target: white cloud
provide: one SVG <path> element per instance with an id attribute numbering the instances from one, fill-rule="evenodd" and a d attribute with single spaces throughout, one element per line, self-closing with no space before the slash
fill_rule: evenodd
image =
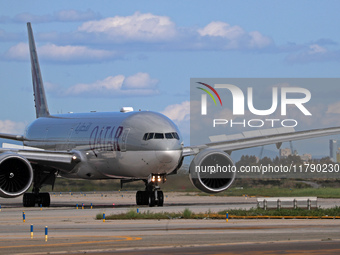
<path id="1" fill-rule="evenodd" d="M 102 61 L 115 58 L 118 54 L 112 51 L 93 49 L 83 46 L 74 46 L 68 45 L 64 46 L 60 46 L 53 44 L 47 44 L 37 48 L 37 51 L 40 58 L 45 60 L 61 62 L 67 62 L 90 61 Z M 12 60 L 17 60 L 21 61 L 25 60 L 29 60 L 29 49 L 27 43 L 20 43 L 11 47 L 5 54 L 5 58 Z"/>
<path id="2" fill-rule="evenodd" d="M 5 53 L 5 57 L 8 59 L 13 60 L 20 60 L 20 61 L 29 59 L 29 53 L 28 44 L 24 43 L 18 43 L 17 45 L 13 46 Z"/>
<path id="3" fill-rule="evenodd" d="M 190 116 L 190 103 L 189 101 L 185 101 L 180 104 L 168 105 L 162 113 L 174 121 L 179 122 L 187 120 L 189 120 Z"/>
<path id="4" fill-rule="evenodd" d="M 200 36 L 205 37 L 209 37 L 222 38 L 226 40 L 225 49 L 239 49 L 244 48 L 257 49 L 266 47 L 272 44 L 272 40 L 270 38 L 263 35 L 257 31 L 247 32 L 241 27 L 236 25 L 232 26 L 227 23 L 219 21 L 213 21 L 204 27 L 197 30 Z"/>
<path id="5" fill-rule="evenodd" d="M 317 44 L 314 44 L 309 46 L 310 49 L 308 53 L 310 54 L 314 54 L 323 53 L 327 52 L 327 49 Z"/>
<path id="6" fill-rule="evenodd" d="M 69 88 L 64 92 L 59 92 L 59 95 L 64 96 L 89 96 L 93 97 L 120 96 L 149 96 L 158 94 L 159 92 L 156 86 L 157 80 L 150 78 L 150 75 L 146 73 L 137 73 L 137 74 L 127 77 L 123 75 L 111 76 L 108 77 L 103 80 L 98 80 L 92 83 L 84 84 L 77 84 Z M 140 86 L 134 83 L 140 81 L 142 85 Z M 57 90 L 56 88 L 51 86 L 52 89 Z"/>
<path id="7" fill-rule="evenodd" d="M 250 48 L 263 48 L 268 46 L 272 44 L 272 40 L 270 38 L 263 35 L 260 32 L 256 31 L 251 31 L 253 32 L 249 32 L 250 39 L 249 44 Z"/>
<path id="8" fill-rule="evenodd" d="M 222 37 L 226 38 L 230 40 L 234 40 L 244 35 L 246 33 L 245 32 L 241 27 L 237 26 L 231 26 L 227 23 L 218 21 L 214 21 L 205 26 L 203 29 L 198 29 L 198 33 L 202 36 Z"/>
<path id="9" fill-rule="evenodd" d="M 86 22 L 79 27 L 78 30 L 84 32 L 97 34 L 102 33 L 109 35 L 111 39 L 119 41 L 131 40 L 140 41 L 161 41 L 168 40 L 176 36 L 177 33 L 175 25 L 170 19 L 169 17 L 164 16 L 160 16 L 154 15 L 150 13 L 141 13 L 137 12 L 132 15 L 123 17 L 119 16 L 112 17 L 96 21 L 90 21 Z"/>
<path id="10" fill-rule="evenodd" d="M 88 59 L 97 60 L 103 60 L 114 57 L 115 53 L 110 51 L 104 50 L 91 49 L 87 47 L 83 46 L 73 46 L 69 45 L 65 46 L 58 46 L 54 44 L 47 44 L 39 48 L 39 53 L 42 57 L 53 60 L 66 61 L 75 60 L 84 60 Z"/>
<path id="11" fill-rule="evenodd" d="M 189 101 L 185 101 L 179 104 L 175 104 L 167 106 L 162 113 L 163 114 L 172 120 L 178 127 L 181 132 L 184 136 L 184 140 L 186 144 L 190 142 L 185 140 L 187 140 L 190 133 L 190 103 Z"/>
<path id="12" fill-rule="evenodd" d="M 110 76 L 106 78 L 103 80 L 97 80 L 96 82 L 89 84 L 77 84 L 71 87 L 66 91 L 66 95 L 77 95 L 90 92 L 94 92 L 98 93 L 99 92 L 104 93 L 107 91 L 119 91 L 125 78 L 123 75 L 118 75 L 116 76 Z"/>
<path id="13" fill-rule="evenodd" d="M 23 134 L 26 126 L 26 123 L 22 122 L 16 122 L 9 120 L 0 120 L 0 133 L 15 134 Z"/>
<path id="14" fill-rule="evenodd" d="M 233 26 L 225 22 L 219 21 L 214 21 L 199 29 L 193 26 L 185 27 L 178 27 L 169 17 L 157 15 L 150 13 L 144 13 L 136 12 L 132 15 L 128 16 L 115 16 L 97 20 L 94 18 L 99 16 L 91 11 L 60 10 L 52 15 L 35 15 L 28 13 L 22 13 L 15 18 L 18 20 L 30 20 L 35 23 L 57 21 L 63 22 L 84 21 L 78 28 L 77 31 L 63 32 L 36 33 L 37 43 L 46 42 L 48 43 L 38 48 L 39 59 L 50 61 L 77 63 L 89 63 L 110 60 L 114 60 L 128 52 L 137 51 L 192 50 L 264 50 L 274 45 L 271 39 L 265 36 L 258 31 L 254 31 L 248 32 L 240 26 L 236 25 Z M 23 43 L 19 43 L 8 50 L 4 56 L 5 59 L 22 61 L 29 59 L 27 46 Z M 0 40 L 12 40 L 19 37 L 21 39 L 22 34 L 14 34 L 10 37 L 5 31 L 0 30 Z M 85 44 L 93 46 L 80 46 Z M 115 49 L 115 52 L 109 49 Z"/>
<path id="15" fill-rule="evenodd" d="M 133 89 L 144 88 L 149 88 L 155 86 L 159 81 L 156 79 L 151 79 L 150 75 L 147 73 L 139 72 L 134 75 L 128 77 L 124 80 L 124 84 L 123 84 L 125 88 Z"/>
<path id="16" fill-rule="evenodd" d="M 331 50 L 327 48 L 314 43 L 315 44 L 306 45 L 303 47 L 301 47 L 300 51 L 296 53 L 293 53 L 287 56 L 285 60 L 288 62 L 293 63 L 301 63 L 320 62 L 331 61 L 335 61 L 339 62 L 340 60 L 340 51 L 338 50 Z"/>
<path id="17" fill-rule="evenodd" d="M 44 83 L 44 87 L 49 91 L 58 91 L 60 88 L 61 87 L 57 85 L 47 81 L 45 82 Z"/>

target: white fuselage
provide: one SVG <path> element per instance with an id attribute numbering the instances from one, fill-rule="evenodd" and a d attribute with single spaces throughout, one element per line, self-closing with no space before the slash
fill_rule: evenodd
<path id="1" fill-rule="evenodd" d="M 52 151 L 77 151 L 82 161 L 71 170 L 60 169 L 59 174 L 69 178 L 101 179 L 110 178 L 146 178 L 151 174 L 168 174 L 174 171 L 180 165 L 182 157 L 182 143 L 178 129 L 174 123 L 164 115 L 155 112 L 142 111 L 122 113 L 123 112 L 101 113 L 71 114 L 56 115 L 49 117 L 42 117 L 37 119 L 27 128 L 25 136 L 25 145 Z M 149 134 L 153 134 L 151 139 Z"/>

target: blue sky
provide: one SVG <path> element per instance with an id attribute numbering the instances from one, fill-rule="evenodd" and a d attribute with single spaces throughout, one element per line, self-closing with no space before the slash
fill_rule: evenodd
<path id="1" fill-rule="evenodd" d="M 136 109 L 152 110 L 165 113 L 178 124 L 188 145 L 189 139 L 189 124 L 190 77 L 234 77 L 238 78 L 275 77 L 293 77 L 314 78 L 339 77 L 340 65 L 339 1 L 153 1 L 0 1 L 0 101 L 1 106 L 0 119 L 0 132 L 22 133 L 26 125 L 35 118 L 27 43 L 26 22 L 31 21 L 37 46 L 40 63 L 51 113 L 102 111 L 117 111 L 123 106 L 132 106 Z"/>

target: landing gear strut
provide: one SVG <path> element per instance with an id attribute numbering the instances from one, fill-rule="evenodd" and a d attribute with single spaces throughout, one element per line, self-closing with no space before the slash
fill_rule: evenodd
<path id="1" fill-rule="evenodd" d="M 159 206 L 163 206 L 164 200 L 164 198 L 163 191 L 161 191 L 159 185 L 158 187 L 158 183 L 162 181 L 165 183 L 166 179 L 165 175 L 150 175 L 148 179 L 149 180 L 144 180 L 146 186 L 145 191 L 137 191 L 136 196 L 136 201 L 137 205 L 148 205 L 151 207 L 155 206 L 155 205 Z"/>
<path id="2" fill-rule="evenodd" d="M 41 205 L 44 207 L 49 207 L 50 205 L 50 194 L 46 192 L 40 194 L 40 190 L 44 183 L 45 184 L 51 184 L 53 188 L 55 177 L 55 170 L 51 168 L 45 168 L 43 169 L 35 169 L 34 176 L 32 193 L 25 193 L 23 196 L 23 206 L 26 207 L 34 207 L 37 203 L 39 207 Z"/>

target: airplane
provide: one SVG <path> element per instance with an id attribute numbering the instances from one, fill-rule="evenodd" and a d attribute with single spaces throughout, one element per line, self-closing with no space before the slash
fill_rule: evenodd
<path id="1" fill-rule="evenodd" d="M 43 185 L 54 185 L 57 176 L 89 180 L 110 179 L 120 179 L 122 185 L 127 182 L 142 180 L 145 184 L 145 190 L 136 192 L 136 205 L 163 206 L 164 202 L 164 196 L 159 185 L 166 180 L 167 175 L 175 174 L 182 165 L 184 157 L 193 156 L 189 173 L 193 185 L 200 190 L 209 193 L 217 193 L 228 189 L 235 179 L 235 174 L 220 178 L 210 178 L 199 172 L 193 171 L 192 166 L 200 166 L 211 155 L 220 157 L 226 165 L 235 165 L 229 155 L 232 151 L 271 144 L 279 144 L 283 142 L 337 134 L 340 134 L 340 127 L 284 133 L 227 141 L 220 141 L 194 146 L 185 147 L 179 130 L 172 120 L 160 113 L 149 111 L 135 111 L 130 107 L 124 107 L 118 112 L 105 112 L 73 113 L 52 115 L 49 111 L 35 44 L 31 23 L 27 23 L 33 88 L 36 112 L 36 118 L 26 129 L 23 135 L 8 134 L 0 133 L 0 137 L 23 142 L 23 148 L 0 148 L 0 197 L 11 198 L 23 195 L 23 207 L 33 207 L 37 204 L 46 207 L 50 206 L 50 194 L 39 192 Z M 31 194 L 26 191 L 33 185 Z"/>

